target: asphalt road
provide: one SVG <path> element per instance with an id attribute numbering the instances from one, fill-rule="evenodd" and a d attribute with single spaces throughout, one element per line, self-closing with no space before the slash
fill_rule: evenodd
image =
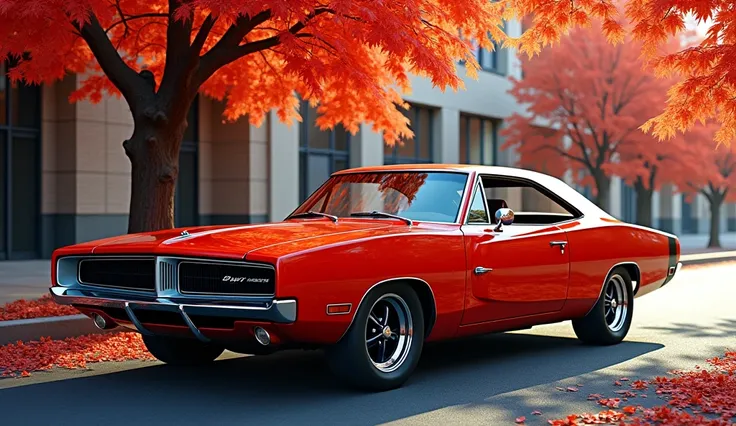
<path id="1" fill-rule="evenodd" d="M 526 415 L 528 424 L 546 424 L 547 418 L 559 418 L 573 412 L 598 412 L 602 407 L 585 400 L 589 392 L 615 396 L 612 382 L 625 375 L 632 380 L 665 374 L 672 369 L 690 369 L 708 358 L 722 354 L 727 347 L 736 349 L 736 262 L 702 269 L 684 269 L 667 287 L 636 300 L 634 324 L 625 342 L 612 347 L 586 347 L 576 341 L 568 322 L 525 331 L 474 338 L 428 346 L 413 378 L 402 389 L 378 394 L 366 394 L 345 390 L 330 376 L 320 352 L 287 352 L 265 357 L 241 357 L 221 360 L 209 367 L 195 371 L 182 370 L 155 363 L 112 363 L 93 365 L 93 371 L 57 370 L 35 374 L 27 379 L 0 379 L 0 424 L 5 425 L 188 425 L 277 424 L 362 425 L 385 424 L 498 425 L 512 424 L 517 416 Z M 554 388 L 583 384 L 579 392 L 559 392 Z M 660 402 L 650 390 L 649 398 L 632 402 L 650 405 Z M 534 410 L 542 410 L 543 416 L 529 415 Z"/>

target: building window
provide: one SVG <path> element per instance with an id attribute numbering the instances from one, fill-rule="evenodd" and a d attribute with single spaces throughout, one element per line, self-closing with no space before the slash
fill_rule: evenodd
<path id="1" fill-rule="evenodd" d="M 7 63 L 0 63 L 0 259 L 26 259 L 39 257 L 41 173 L 40 163 L 41 109 L 41 86 L 30 86 L 19 83 L 11 83 L 7 75 L 9 67 Z"/>
<path id="2" fill-rule="evenodd" d="M 309 105 L 307 101 L 302 101 L 300 111 L 302 118 L 300 126 L 300 199 L 304 201 L 329 178 L 332 173 L 349 167 L 350 133 L 338 124 L 333 130 L 323 131 L 316 124 L 317 113 L 315 108 Z"/>
<path id="3" fill-rule="evenodd" d="M 505 75 L 507 74 L 505 56 L 507 50 L 502 47 L 499 43 L 493 42 L 494 49 L 485 49 L 480 47 L 476 41 L 472 41 L 474 55 L 481 69 L 498 74 Z M 507 24 L 504 20 L 503 30 L 507 31 Z M 464 65 L 465 61 L 462 60 L 458 63 Z"/>
<path id="4" fill-rule="evenodd" d="M 684 193 L 681 198 L 682 200 L 681 208 L 682 222 L 682 234 L 698 234 L 698 225 L 696 217 L 694 217 L 694 211 L 692 203 L 688 201 L 686 196 Z"/>
<path id="5" fill-rule="evenodd" d="M 175 193 L 175 213 L 174 221 L 176 227 L 194 226 L 199 225 L 198 191 L 199 187 L 198 162 L 199 132 L 199 119 L 198 98 L 194 99 L 187 118 L 188 125 L 181 144 L 179 159 L 179 173 Z"/>
<path id="6" fill-rule="evenodd" d="M 636 190 L 623 182 L 621 184 L 621 219 L 626 222 L 633 223 L 637 223 L 636 211 L 637 207 L 636 202 Z"/>
<path id="7" fill-rule="evenodd" d="M 493 165 L 497 165 L 497 122 L 491 119 L 461 115 L 460 120 L 460 133 L 459 137 L 460 153 L 459 157 L 461 163 L 472 164 Z"/>
<path id="8" fill-rule="evenodd" d="M 413 105 L 409 109 L 402 112 L 410 121 L 409 127 L 415 135 L 411 138 L 405 138 L 398 142 L 393 146 L 386 145 L 384 149 L 384 164 L 393 164 L 433 163 L 433 151 L 434 139 L 433 135 L 434 119 L 435 110 L 430 108 Z"/>

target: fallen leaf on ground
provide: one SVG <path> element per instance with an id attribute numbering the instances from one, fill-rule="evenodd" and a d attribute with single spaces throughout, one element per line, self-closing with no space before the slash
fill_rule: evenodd
<path id="1" fill-rule="evenodd" d="M 574 387 L 567 387 L 566 391 L 567 390 L 569 392 L 578 392 L 579 390 L 578 388 Z"/>
<path id="2" fill-rule="evenodd" d="M 56 367 L 72 369 L 80 369 L 87 368 L 88 363 L 112 361 L 145 360 L 154 360 L 153 356 L 145 348 L 140 334 L 132 332 L 118 332 L 103 334 L 95 334 L 58 340 L 53 340 L 49 338 L 42 338 L 38 341 L 22 342 L 0 346 L 0 376 L 21 377 L 28 377 L 31 372 L 47 370 Z"/>
<path id="3" fill-rule="evenodd" d="M 535 410 L 530 413 L 533 415 L 542 415 L 542 412 L 539 410 Z"/>
<path id="4" fill-rule="evenodd" d="M 520 424 L 525 422 L 526 421 L 526 417 L 524 416 L 520 416 L 515 419 L 515 423 Z"/>
<path id="5" fill-rule="evenodd" d="M 44 295 L 43 297 L 33 300 L 20 299 L 6 304 L 0 308 L 0 321 L 5 321 L 45 317 L 73 315 L 81 314 L 78 310 L 68 305 L 60 305 L 53 301 L 50 295 Z"/>

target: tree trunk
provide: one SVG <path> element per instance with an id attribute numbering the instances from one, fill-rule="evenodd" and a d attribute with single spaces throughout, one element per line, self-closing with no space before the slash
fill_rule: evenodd
<path id="1" fill-rule="evenodd" d="M 609 202 L 610 186 L 611 182 L 610 178 L 605 175 L 601 172 L 597 172 L 594 176 L 597 192 L 594 201 L 596 205 L 602 209 L 607 212 L 609 211 Z"/>
<path id="2" fill-rule="evenodd" d="M 720 222 L 721 208 L 724 198 L 720 193 L 715 194 L 711 194 L 711 197 L 708 197 L 710 204 L 711 215 L 710 222 L 710 231 L 708 248 L 720 248 Z"/>
<path id="3" fill-rule="evenodd" d="M 652 226 L 652 202 L 653 190 L 645 188 L 642 182 L 638 181 L 634 185 L 636 193 L 636 223 L 643 226 L 650 227 Z"/>
<path id="4" fill-rule="evenodd" d="M 171 124 L 164 113 L 157 113 L 152 119 L 150 113 L 142 117 L 135 117 L 135 129 L 132 138 L 122 144 L 131 162 L 132 170 L 131 179 L 132 181 L 128 228 L 128 233 L 146 232 L 174 228 L 174 196 L 179 164 L 179 149 L 187 124 L 185 118 Z"/>

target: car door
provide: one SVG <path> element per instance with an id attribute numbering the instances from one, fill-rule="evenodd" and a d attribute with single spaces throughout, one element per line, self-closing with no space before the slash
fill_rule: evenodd
<path id="1" fill-rule="evenodd" d="M 480 181 L 475 189 L 467 221 L 462 227 L 465 241 L 467 265 L 466 272 L 466 306 L 462 321 L 463 325 L 559 311 L 564 305 L 569 281 L 569 256 L 566 233 L 556 225 L 507 225 L 497 229 L 492 218 L 495 212 L 488 209 L 488 201 Z"/>

